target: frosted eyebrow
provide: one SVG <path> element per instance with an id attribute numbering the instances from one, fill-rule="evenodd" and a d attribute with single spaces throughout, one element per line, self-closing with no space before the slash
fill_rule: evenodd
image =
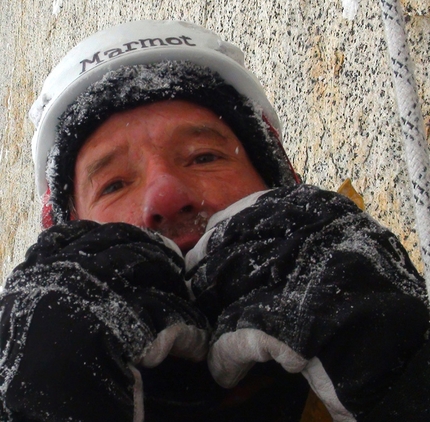
<path id="1" fill-rule="evenodd" d="M 92 184 L 94 177 L 104 169 L 110 165 L 118 156 L 123 154 L 129 149 L 126 147 L 119 147 L 108 153 L 104 155 L 100 158 L 89 164 L 86 168 L 86 179 L 88 185 L 88 183 Z"/>

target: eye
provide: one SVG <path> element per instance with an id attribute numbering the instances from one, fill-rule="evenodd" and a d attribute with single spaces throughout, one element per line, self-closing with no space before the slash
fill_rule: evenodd
<path id="1" fill-rule="evenodd" d="M 104 187 L 101 193 L 102 196 L 111 194 L 119 190 L 124 187 L 124 183 L 122 180 L 118 180 L 111 183 Z"/>
<path id="2" fill-rule="evenodd" d="M 216 161 L 220 158 L 218 155 L 211 153 L 204 153 L 199 155 L 193 159 L 193 164 L 203 164 L 210 163 Z"/>

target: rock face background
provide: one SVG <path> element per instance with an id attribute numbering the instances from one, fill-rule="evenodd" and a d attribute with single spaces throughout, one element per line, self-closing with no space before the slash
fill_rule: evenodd
<path id="1" fill-rule="evenodd" d="M 39 0 L 6 1 L 0 2 L 0 176 L 0 279 L 23 259 L 26 248 L 35 240 L 40 230 L 39 212 L 40 203 L 34 189 L 30 142 L 34 130 L 27 113 L 49 71 L 72 46 L 95 31 L 123 22 L 140 19 L 177 19 L 195 22 L 219 33 L 223 38 L 240 46 L 246 52 L 246 62 L 262 82 L 284 125 L 285 146 L 294 165 L 305 181 L 334 190 L 348 177 L 363 196 L 370 214 L 397 234 L 412 256 L 413 261 L 422 269 L 406 167 L 403 156 L 403 143 L 397 114 L 379 0 L 361 0 L 358 11 L 350 13 L 350 19 L 344 18 L 344 6 L 351 6 L 360 0 L 220 0 L 150 0 L 145 2 L 134 0 L 55 0 L 51 2 Z M 402 0 L 410 45 L 424 118 L 427 125 L 427 140 L 430 136 L 430 0 Z"/>

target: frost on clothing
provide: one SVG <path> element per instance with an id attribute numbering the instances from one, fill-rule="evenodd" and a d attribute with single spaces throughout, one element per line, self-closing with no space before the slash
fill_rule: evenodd
<path id="1" fill-rule="evenodd" d="M 413 266 L 404 249 L 392 233 L 380 226 L 345 197 L 310 186 L 303 185 L 294 190 L 278 189 L 264 194 L 252 205 L 220 222 L 213 230 L 210 239 L 202 243 L 206 250 L 202 259 L 192 271 L 192 285 L 197 305 L 215 326 L 209 358 L 209 365 L 215 378 L 224 385 L 231 386 L 244 375 L 253 362 L 274 359 L 291 372 L 302 372 L 337 420 L 365 420 L 391 390 L 404 370 L 404 366 L 423 344 L 428 326 L 428 314 L 424 282 Z"/>
<path id="2" fill-rule="evenodd" d="M 132 417 L 136 412 L 135 399 L 143 396 L 140 377 L 134 368 L 145 357 L 159 334 L 172 327 L 193 327 L 197 330 L 182 329 L 180 342 L 193 343 L 195 337 L 206 343 L 204 333 L 208 327 L 204 316 L 187 302 L 188 293 L 183 283 L 183 261 L 181 256 L 166 246 L 158 235 L 127 224 L 118 223 L 101 225 L 87 221 L 75 221 L 63 226 L 56 226 L 40 235 L 38 243 L 28 250 L 25 262 L 15 269 L 8 282 L 3 298 L 0 377 L 3 408 L 1 420 L 20 420 L 21 412 L 29 420 L 109 420 L 138 421 Z M 206 353 L 205 344 L 189 353 L 188 358 L 201 360 Z M 103 403 L 103 408 L 97 408 L 93 403 Z"/>
<path id="3" fill-rule="evenodd" d="M 77 220 L 44 232 L 8 280 L 2 300 L 0 393 L 2 402 L 2 421 L 137 421 L 145 412 L 145 422 L 189 422 L 298 421 L 308 393 L 301 372 L 337 420 L 356 420 L 364 422 L 428 420 L 430 346 L 424 342 L 429 320 L 424 284 L 395 236 L 360 211 L 351 201 L 339 195 L 303 185 L 297 188 L 279 188 L 255 196 L 244 206 L 227 210 L 202 243 L 197 245 L 187 273 L 196 299 L 191 303 L 185 286 L 183 258 L 164 244 L 156 234 L 122 223 L 99 224 Z M 183 345 L 203 343 L 201 348 L 173 347 L 183 353 L 180 357 L 170 356 L 154 368 L 143 367 L 151 347 L 163 352 L 166 334 L 171 327 L 187 327 L 175 339 Z M 194 362 L 205 356 L 207 342 L 210 348 L 207 361 Z M 410 394 L 422 398 L 409 407 Z M 209 342 L 202 333 L 210 333 L 208 320 L 213 331 Z M 219 388 L 214 378 L 231 389 Z"/>

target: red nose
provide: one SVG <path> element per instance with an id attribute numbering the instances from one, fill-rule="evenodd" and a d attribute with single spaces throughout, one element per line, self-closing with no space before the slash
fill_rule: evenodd
<path id="1" fill-rule="evenodd" d="M 146 227 L 156 230 L 166 225 L 180 222 L 182 220 L 191 218 L 199 212 L 198 206 L 198 202 L 189 188 L 188 188 L 176 177 L 170 174 L 163 173 L 155 176 L 146 188 L 144 193 L 143 210 L 143 222 Z"/>

